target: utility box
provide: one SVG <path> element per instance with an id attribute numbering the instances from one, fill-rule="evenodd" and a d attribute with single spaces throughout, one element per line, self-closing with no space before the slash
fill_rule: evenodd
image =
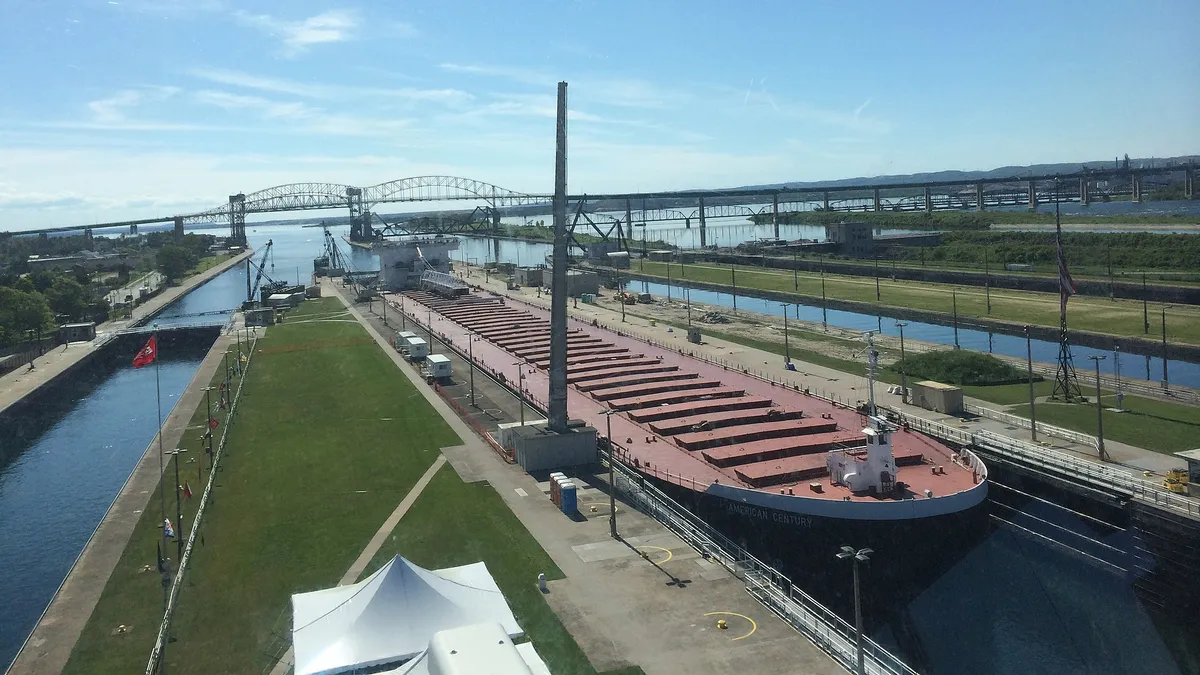
<path id="1" fill-rule="evenodd" d="M 426 367 L 426 376 L 436 381 L 443 382 L 450 380 L 452 372 L 452 365 L 450 359 L 446 356 L 442 354 L 431 354 L 425 359 Z"/>
<path id="2" fill-rule="evenodd" d="M 425 359 L 429 354 L 429 345 L 423 338 L 417 337 L 411 337 L 406 339 L 405 346 L 410 361 L 420 361 Z"/>
<path id="3" fill-rule="evenodd" d="M 271 308 L 261 308 L 259 309 L 250 309 L 245 311 L 245 326 L 272 326 L 275 322 L 275 310 Z"/>
<path id="4" fill-rule="evenodd" d="M 59 340 L 64 343 L 87 341 L 93 340 L 96 334 L 94 321 L 85 323 L 72 323 L 60 325 L 58 329 Z"/>
<path id="5" fill-rule="evenodd" d="M 959 387 L 932 381 L 921 381 L 910 386 L 910 400 L 911 404 L 930 410 L 948 414 L 957 414 L 963 412 L 963 393 Z"/>
<path id="6" fill-rule="evenodd" d="M 699 345 L 702 344 L 702 339 L 700 331 L 698 328 L 693 327 L 688 329 L 687 338 L 688 342 Z"/>

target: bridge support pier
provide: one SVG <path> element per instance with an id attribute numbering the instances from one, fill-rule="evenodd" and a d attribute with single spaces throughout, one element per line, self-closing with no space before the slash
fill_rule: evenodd
<path id="1" fill-rule="evenodd" d="M 1137 174 L 1131 175 L 1131 201 L 1134 203 L 1140 203 L 1142 200 L 1141 179 Z"/>
<path id="2" fill-rule="evenodd" d="M 881 205 L 880 190 L 876 187 L 874 190 L 874 212 L 881 212 Z"/>
<path id="3" fill-rule="evenodd" d="M 93 250 L 93 232 L 91 228 L 86 228 L 84 231 L 85 243 L 86 249 Z"/>
<path id="4" fill-rule="evenodd" d="M 1089 184 L 1087 178 L 1079 178 L 1079 194 L 1080 204 L 1085 206 L 1090 204 Z"/>
<path id="5" fill-rule="evenodd" d="M 706 224 L 704 198 L 699 196 L 699 218 L 700 240 L 701 249 L 707 247 L 706 232 Z"/>
<path id="6" fill-rule="evenodd" d="M 241 193 L 229 196 L 230 212 L 229 211 L 230 223 L 230 239 L 236 243 L 244 245 L 247 241 L 245 231 L 245 195 Z"/>
<path id="7" fill-rule="evenodd" d="M 976 203 L 977 211 L 981 212 L 985 210 L 984 201 L 984 187 L 983 183 L 976 183 L 976 195 L 977 205 Z"/>
<path id="8" fill-rule="evenodd" d="M 628 243 L 629 239 L 633 237 L 634 231 L 632 220 L 631 200 L 627 198 L 625 201 L 625 223 L 628 233 L 628 238 L 625 238 L 624 251 L 629 252 Z M 618 231 L 620 232 L 621 223 L 618 223 Z"/>
<path id="9" fill-rule="evenodd" d="M 184 219 L 180 216 L 176 216 L 174 219 L 174 237 L 176 242 L 182 242 L 184 237 Z"/>
<path id="10" fill-rule="evenodd" d="M 830 211 L 830 201 L 829 192 L 825 191 L 823 194 L 823 211 Z"/>
<path id="11" fill-rule="evenodd" d="M 772 196 L 772 221 L 774 237 L 778 241 L 780 237 L 780 233 L 778 215 L 778 193 L 774 193 Z"/>
<path id="12" fill-rule="evenodd" d="M 1038 200 L 1036 184 L 1034 181 L 1030 181 L 1028 185 L 1028 199 L 1029 209 L 1036 212 L 1038 204 Z"/>
<path id="13" fill-rule="evenodd" d="M 135 237 L 138 233 L 138 228 L 136 224 L 131 224 L 129 227 L 129 234 Z"/>
<path id="14" fill-rule="evenodd" d="M 927 186 L 924 189 L 924 209 L 927 213 L 931 213 L 933 209 L 932 200 L 931 188 Z"/>

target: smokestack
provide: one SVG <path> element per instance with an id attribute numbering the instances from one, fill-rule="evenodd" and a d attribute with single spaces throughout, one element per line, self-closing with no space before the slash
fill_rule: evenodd
<path id="1" fill-rule="evenodd" d="M 555 181 L 553 204 L 553 221 L 554 235 L 552 269 L 552 276 L 549 402 L 548 407 L 548 428 L 554 433 L 567 433 L 567 234 L 566 230 L 567 170 L 567 82 L 559 82 L 557 93 L 557 123 Z"/>

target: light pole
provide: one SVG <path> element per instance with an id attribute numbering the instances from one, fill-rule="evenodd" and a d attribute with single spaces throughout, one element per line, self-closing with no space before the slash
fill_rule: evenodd
<path id="1" fill-rule="evenodd" d="M 783 309 L 783 330 L 785 342 L 785 366 L 790 363 L 790 346 L 787 325 L 788 314 L 787 309 L 792 303 L 780 303 L 780 305 Z"/>
<path id="2" fill-rule="evenodd" d="M 687 325 L 690 331 L 692 325 L 691 311 L 690 304 L 690 287 L 685 287 L 685 292 L 687 311 Z"/>
<path id="3" fill-rule="evenodd" d="M 793 271 L 794 291 L 798 291 L 798 272 L 797 253 L 796 249 L 793 249 Z"/>
<path id="4" fill-rule="evenodd" d="M 432 312 L 431 308 L 427 308 L 427 331 L 429 340 L 428 341 L 428 349 L 432 350 L 433 346 L 432 327 Z"/>
<path id="5" fill-rule="evenodd" d="M 1114 366 L 1116 381 L 1116 396 L 1118 404 L 1118 409 L 1123 410 L 1123 400 L 1124 396 L 1122 388 L 1120 369 L 1120 362 L 1119 358 L 1120 350 L 1119 344 L 1114 344 L 1113 352 L 1114 358 Z"/>
<path id="6" fill-rule="evenodd" d="M 1144 319 L 1144 334 L 1148 334 L 1149 330 L 1148 308 L 1147 299 L 1147 287 L 1146 274 L 1144 271 L 1141 273 L 1142 279 L 1143 319 Z"/>
<path id="7" fill-rule="evenodd" d="M 1169 305 L 1163 305 L 1162 310 L 1162 359 L 1163 381 L 1163 390 L 1169 390 L 1168 364 L 1167 359 L 1167 340 L 1166 317 L 1166 310 Z"/>
<path id="8" fill-rule="evenodd" d="M 1102 413 L 1103 409 L 1101 401 L 1100 376 L 1100 361 L 1105 360 L 1107 356 L 1101 355 L 1099 356 L 1091 355 L 1087 357 L 1095 362 L 1096 384 L 1096 395 L 1097 417 L 1098 432 L 1097 437 L 1098 443 L 1097 447 L 1100 460 L 1105 462 L 1108 459 L 1104 443 Z"/>
<path id="9" fill-rule="evenodd" d="M 952 288 L 952 305 L 953 319 L 954 341 L 954 349 L 956 350 L 960 349 L 958 331 L 957 303 L 956 302 L 956 290 Z"/>
<path id="10" fill-rule="evenodd" d="M 469 368 L 470 390 L 470 405 L 475 408 L 474 375 L 473 342 L 477 339 L 474 333 L 467 333 L 469 353 Z"/>
<path id="11" fill-rule="evenodd" d="M 516 365 L 518 369 L 518 390 L 520 402 L 520 423 L 523 427 L 525 423 L 525 415 L 524 411 L 525 403 L 525 398 L 523 384 L 523 362 L 517 362 L 512 365 Z"/>
<path id="12" fill-rule="evenodd" d="M 386 327 L 388 325 L 387 314 L 387 310 L 388 302 L 385 297 L 381 295 L 381 299 L 383 307 L 383 321 Z"/>
<path id="13" fill-rule="evenodd" d="M 1033 372 L 1032 369 L 1032 358 L 1030 332 L 1030 325 L 1024 325 L 1023 330 L 1027 344 L 1027 365 L 1029 396 L 1029 410 L 1031 426 L 1031 440 L 1036 443 L 1037 440 L 1035 402 Z"/>
<path id="14" fill-rule="evenodd" d="M 827 306 L 826 297 L 825 274 L 824 266 L 822 261 L 821 272 L 821 284 L 822 302 L 823 330 L 827 333 Z"/>
<path id="15" fill-rule="evenodd" d="M 903 328 L 907 325 L 907 322 L 897 321 L 895 324 L 899 331 L 901 355 L 901 365 L 900 372 L 902 381 L 901 386 L 902 390 L 901 394 L 903 403 L 908 403 L 907 394 L 907 384 L 905 370 L 905 348 Z"/>
<path id="16" fill-rule="evenodd" d="M 614 446 L 611 427 L 611 416 L 617 411 L 610 409 L 603 412 L 606 417 L 606 430 L 608 442 L 609 481 L 610 515 L 609 521 L 610 527 L 610 534 L 614 539 L 618 538 L 616 522 L 615 491 L 615 469 Z"/>
<path id="17" fill-rule="evenodd" d="M 877 303 L 881 301 L 879 281 L 878 262 L 878 256 L 874 256 L 874 269 L 875 285 Z"/>
<path id="18" fill-rule="evenodd" d="M 402 331 L 406 331 L 406 316 L 404 306 L 404 296 L 402 292 L 400 295 L 401 304 L 400 307 L 402 323 Z"/>
<path id="19" fill-rule="evenodd" d="M 736 303 L 736 271 L 735 267 L 733 263 L 731 263 L 731 267 L 732 301 L 732 305 L 733 311 L 736 315 L 737 308 Z"/>
<path id="20" fill-rule="evenodd" d="M 174 456 L 174 469 L 175 485 L 176 507 L 176 522 L 177 560 L 177 564 L 181 564 L 184 546 L 183 537 L 181 500 L 179 480 L 179 455 L 187 451 L 185 450 L 176 448 L 168 453 Z"/>
<path id="21" fill-rule="evenodd" d="M 207 443 L 207 453 L 210 459 L 210 472 L 213 465 L 213 449 L 212 445 L 213 441 L 212 415 L 211 406 L 210 393 L 214 387 L 209 386 L 203 388 L 205 393 L 207 414 L 205 422 L 205 432 Z"/>
<path id="22" fill-rule="evenodd" d="M 864 662 L 862 619 L 859 574 L 859 563 L 867 563 L 874 551 L 869 548 L 856 550 L 849 546 L 843 546 L 835 557 L 839 559 L 852 559 L 853 571 L 856 635 L 857 675 L 865 675 Z"/>

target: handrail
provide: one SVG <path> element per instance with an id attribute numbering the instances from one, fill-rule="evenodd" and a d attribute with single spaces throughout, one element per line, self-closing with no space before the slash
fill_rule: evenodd
<path id="1" fill-rule="evenodd" d="M 1097 437 L 1041 422 L 1037 422 L 1037 432 L 1096 449 L 1100 448 Z M 1029 429 L 1032 424 L 1030 419 L 1010 413 L 976 405 L 969 402 L 964 402 L 964 411 L 970 414 L 981 416 L 1015 426 Z"/>
<path id="2" fill-rule="evenodd" d="M 153 675 L 158 672 L 162 651 L 177 602 L 183 579 L 189 563 L 206 508 L 210 500 L 218 472 L 218 468 L 235 415 L 245 381 L 245 377 L 252 360 L 259 337 L 256 334 L 248 349 L 249 353 L 241 367 L 241 374 L 237 389 L 231 402 L 220 441 L 214 452 L 212 469 L 203 493 L 175 576 L 170 587 L 167 605 L 145 670 L 143 675 Z M 166 480 L 164 475 L 160 480 Z"/>

